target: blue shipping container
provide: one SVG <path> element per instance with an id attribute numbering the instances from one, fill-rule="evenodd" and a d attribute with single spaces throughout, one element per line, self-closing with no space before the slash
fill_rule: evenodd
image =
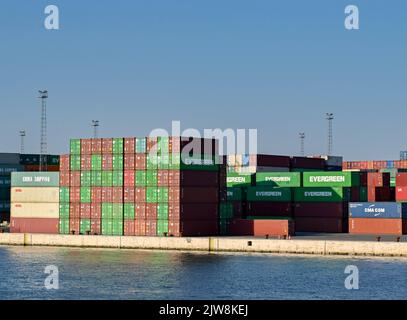
<path id="1" fill-rule="evenodd" d="M 394 161 L 387 161 L 387 168 L 391 169 L 394 168 Z"/>
<path id="2" fill-rule="evenodd" d="M 400 219 L 406 217 L 407 217 L 407 203 L 387 202 L 366 202 L 362 203 L 349 203 L 349 218 L 380 218 L 385 219 L 396 218 Z"/>

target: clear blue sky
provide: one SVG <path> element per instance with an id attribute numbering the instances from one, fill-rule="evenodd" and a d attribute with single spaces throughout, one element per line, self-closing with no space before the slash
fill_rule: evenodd
<path id="1" fill-rule="evenodd" d="M 308 1 L 236 0 L 137 0 L 106 1 L 52 0 L 45 1 L 2 0 L 0 6 L 0 106 L 1 110 L 0 151 L 16 152 L 19 148 L 18 130 L 27 130 L 26 152 L 39 152 L 40 103 L 36 98 L 38 89 L 46 88 L 50 91 L 48 119 L 49 152 L 58 153 L 68 152 L 68 138 L 91 136 L 90 121 L 95 118 L 101 121 L 101 136 L 145 136 L 154 128 L 169 128 L 172 120 L 181 120 L 183 128 L 258 128 L 259 152 L 295 155 L 299 150 L 298 132 L 306 131 L 306 153 L 325 153 L 327 148 L 325 112 L 335 112 L 334 133 L 334 153 L 342 155 L 347 159 L 397 159 L 401 149 L 407 149 L 407 1 L 312 0 Z M 46 31 L 43 25 L 45 7 L 49 4 L 59 5 L 61 25 L 60 31 Z M 344 27 L 344 7 L 349 4 L 359 5 L 361 30 L 348 32 Z"/>

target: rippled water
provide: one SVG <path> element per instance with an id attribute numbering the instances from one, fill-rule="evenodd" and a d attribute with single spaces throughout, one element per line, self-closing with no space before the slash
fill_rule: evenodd
<path id="1" fill-rule="evenodd" d="M 163 251 L 53 248 L 18 247 L 0 247 L 0 299 L 200 299 L 383 299 L 407 299 L 407 259 L 355 258 L 308 256 L 287 256 L 260 254 L 219 254 Z M 347 265 L 355 265 L 359 268 L 360 290 L 345 290 L 344 281 L 347 276 L 344 272 Z M 46 276 L 44 272 L 46 265 L 56 265 L 59 270 L 59 290 L 46 290 L 44 284 Z"/>

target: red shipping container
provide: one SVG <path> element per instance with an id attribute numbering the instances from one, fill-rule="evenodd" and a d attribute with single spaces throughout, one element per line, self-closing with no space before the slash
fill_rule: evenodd
<path id="1" fill-rule="evenodd" d="M 80 218 L 83 219 L 90 219 L 91 217 L 91 204 L 89 203 L 82 203 L 80 209 Z"/>
<path id="2" fill-rule="evenodd" d="M 60 158 L 60 171 L 69 171 L 70 169 L 70 156 L 69 154 L 67 155 L 61 155 Z"/>
<path id="3" fill-rule="evenodd" d="M 168 173 L 168 185 L 170 186 L 179 187 L 180 185 L 180 179 L 181 171 L 179 170 L 169 170 Z"/>
<path id="4" fill-rule="evenodd" d="M 344 218 L 348 214 L 344 210 L 344 205 L 342 202 L 338 203 L 337 202 L 333 203 L 319 203 L 306 202 L 302 203 L 294 203 L 294 211 L 293 213 L 296 218 L 299 217 L 332 218 L 336 218 L 340 219 Z"/>
<path id="5" fill-rule="evenodd" d="M 407 172 L 402 172 L 404 173 L 398 173 L 396 176 L 396 186 L 399 187 L 403 187 L 407 186 Z"/>
<path id="6" fill-rule="evenodd" d="M 103 154 L 102 157 L 102 169 L 106 171 L 114 170 L 113 169 L 113 155 L 111 154 Z"/>
<path id="7" fill-rule="evenodd" d="M 171 185 L 168 189 L 169 197 L 169 202 L 180 202 L 180 188 L 178 187 L 171 187 Z"/>
<path id="8" fill-rule="evenodd" d="M 295 217 L 295 232 L 309 232 L 332 233 L 343 233 L 343 219 L 337 218 L 331 218 L 309 217 Z"/>
<path id="9" fill-rule="evenodd" d="M 181 148 L 180 139 L 179 137 L 169 137 L 169 153 L 172 154 L 176 154 L 181 152 Z"/>
<path id="10" fill-rule="evenodd" d="M 402 202 L 407 201 L 407 187 L 403 187 L 400 186 L 396 187 L 396 201 L 398 202 Z"/>
<path id="11" fill-rule="evenodd" d="M 201 149 L 204 154 L 217 155 L 219 154 L 219 142 L 217 139 L 213 139 L 203 138 L 201 139 L 202 145 Z"/>
<path id="12" fill-rule="evenodd" d="M 135 235 L 138 236 L 145 236 L 146 234 L 146 221 L 144 220 L 136 220 L 134 221 L 135 229 Z"/>
<path id="13" fill-rule="evenodd" d="M 146 142 L 147 148 L 147 153 L 150 153 L 150 151 L 156 151 L 157 153 L 158 149 L 157 151 L 158 146 L 157 145 L 158 141 L 157 137 L 147 137 L 147 144 Z"/>
<path id="14" fill-rule="evenodd" d="M 91 190 L 91 199 L 92 203 L 100 203 L 102 200 L 102 188 L 100 187 L 92 187 Z"/>
<path id="15" fill-rule="evenodd" d="M 71 219 L 69 220 L 70 228 L 70 234 L 74 234 L 79 235 L 80 233 L 80 219 Z"/>
<path id="16" fill-rule="evenodd" d="M 367 194 L 368 192 L 368 202 L 381 202 L 394 201 L 392 192 L 392 188 L 388 187 L 375 187 L 377 188 L 372 187 L 368 187 Z"/>
<path id="17" fill-rule="evenodd" d="M 248 220 L 237 219 L 233 220 L 230 226 L 230 234 L 237 236 L 270 236 L 275 237 L 286 236 L 290 236 L 295 234 L 295 226 L 294 221 L 285 219 L 279 220 L 260 220 L 262 219 Z"/>
<path id="18" fill-rule="evenodd" d="M 366 218 L 349 218 L 349 234 L 360 234 L 383 235 L 402 235 L 402 219 L 388 219 Z"/>
<path id="19" fill-rule="evenodd" d="M 143 204 L 137 203 L 136 202 L 135 209 L 135 219 L 138 220 L 145 220 L 146 218 L 146 204 L 142 203 Z"/>
<path id="20" fill-rule="evenodd" d="M 122 203 L 123 201 L 123 188 L 121 187 L 113 187 L 113 197 L 112 202 L 115 203 Z"/>
<path id="21" fill-rule="evenodd" d="M 92 203 L 91 206 L 91 219 L 94 220 L 100 220 L 101 218 L 101 203 Z"/>
<path id="22" fill-rule="evenodd" d="M 368 187 L 389 187 L 390 185 L 390 174 L 388 173 L 379 173 L 369 172 L 367 175 L 368 182 L 367 183 Z"/>
<path id="23" fill-rule="evenodd" d="M 92 153 L 92 140 L 90 139 L 81 139 L 81 155 L 91 155 Z"/>
<path id="24" fill-rule="evenodd" d="M 71 171 L 70 174 L 70 186 L 73 187 L 80 187 L 81 185 L 81 175 L 80 171 Z"/>
<path id="25" fill-rule="evenodd" d="M 146 170 L 146 154 L 136 154 L 135 157 L 135 169 L 138 170 Z"/>
<path id="26" fill-rule="evenodd" d="M 218 226 L 218 220 L 205 220 L 201 221 L 180 221 L 180 235 L 184 237 L 187 236 L 217 236 L 218 234 L 219 227 Z"/>
<path id="27" fill-rule="evenodd" d="M 145 208 L 146 216 L 146 220 L 156 220 L 157 218 L 157 204 L 155 203 L 146 203 Z"/>
<path id="28" fill-rule="evenodd" d="M 86 171 L 90 171 L 92 168 L 92 160 L 91 155 L 81 155 L 81 170 Z"/>
<path id="29" fill-rule="evenodd" d="M 70 218 L 73 219 L 80 219 L 80 212 L 81 206 L 80 208 L 80 203 L 70 203 Z"/>
<path id="30" fill-rule="evenodd" d="M 69 187 L 70 185 L 70 175 L 71 175 L 69 171 L 61 171 L 60 174 L 60 186 L 63 187 Z"/>
<path id="31" fill-rule="evenodd" d="M 157 175 L 157 185 L 160 187 L 164 187 L 168 186 L 169 182 L 169 170 L 158 170 Z"/>
<path id="32" fill-rule="evenodd" d="M 144 187 L 136 187 L 135 190 L 135 202 L 138 203 L 144 203 L 146 200 L 146 188 Z"/>
<path id="33" fill-rule="evenodd" d="M 102 154 L 102 139 L 92 139 L 92 154 Z"/>
<path id="34" fill-rule="evenodd" d="M 219 208 L 218 204 L 205 203 L 197 204 L 182 204 L 170 202 L 168 205 L 168 219 L 171 220 L 193 221 L 198 220 L 202 221 L 203 220 L 217 220 L 219 217 Z"/>
<path id="35" fill-rule="evenodd" d="M 135 201 L 135 188 L 133 187 L 124 187 L 123 190 L 123 199 L 125 203 L 134 203 Z"/>
<path id="36" fill-rule="evenodd" d="M 219 187 L 219 172 L 215 171 L 202 171 L 188 170 L 184 170 L 180 172 L 179 180 L 180 179 L 179 183 L 174 185 L 179 185 L 185 187 Z"/>
<path id="37" fill-rule="evenodd" d="M 156 236 L 157 234 L 157 221 L 155 220 L 145 220 L 145 232 L 146 236 Z"/>
<path id="38" fill-rule="evenodd" d="M 71 187 L 70 190 L 70 202 L 73 203 L 80 203 L 81 198 L 80 195 L 80 187 Z"/>
<path id="39" fill-rule="evenodd" d="M 181 236 L 180 231 L 180 221 L 178 220 L 169 220 L 168 226 L 169 224 L 168 231 L 168 235 L 171 236 L 175 237 L 179 237 Z"/>
<path id="40" fill-rule="evenodd" d="M 108 202 L 106 203 L 113 202 L 113 188 L 111 187 L 102 187 L 102 202 Z"/>
<path id="41" fill-rule="evenodd" d="M 132 220 L 125 219 L 124 222 L 124 236 L 135 236 L 135 222 L 136 221 Z"/>
<path id="42" fill-rule="evenodd" d="M 184 188 L 180 188 L 180 202 L 185 203 L 218 203 L 219 199 L 219 188 L 208 187 L 204 188 L 192 187 L 188 187 Z M 169 201 L 177 201 L 175 199 Z M 174 190 L 171 187 L 170 190 Z"/>
<path id="43" fill-rule="evenodd" d="M 102 153 L 105 154 L 112 154 L 113 152 L 113 139 L 111 138 L 107 139 L 102 139 Z"/>
<path id="44" fill-rule="evenodd" d="M 125 154 L 124 157 L 124 169 L 127 170 L 135 170 L 135 155 L 133 154 Z"/>
<path id="45" fill-rule="evenodd" d="M 133 170 L 125 170 L 124 173 L 124 182 L 123 182 L 125 187 L 134 187 L 135 185 L 135 171 Z"/>
<path id="46" fill-rule="evenodd" d="M 59 219 L 51 218 L 16 218 L 12 217 L 10 224 L 10 233 L 24 233 L 45 234 L 59 234 Z"/>
<path id="47" fill-rule="evenodd" d="M 124 153 L 126 154 L 130 154 L 134 155 L 135 151 L 135 138 L 125 138 L 124 141 Z"/>
<path id="48" fill-rule="evenodd" d="M 101 233 L 101 220 L 99 219 L 92 219 L 91 222 L 91 234 L 94 235 L 100 235 Z"/>
<path id="49" fill-rule="evenodd" d="M 288 217 L 292 215 L 292 211 L 291 202 L 249 202 L 247 205 L 247 216 L 260 216 L 265 217 L 263 216 L 278 217 Z"/>

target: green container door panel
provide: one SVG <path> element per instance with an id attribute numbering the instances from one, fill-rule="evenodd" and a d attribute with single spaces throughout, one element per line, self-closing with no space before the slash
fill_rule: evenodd
<path id="1" fill-rule="evenodd" d="M 93 171 L 102 171 L 102 156 L 100 155 L 92 155 L 91 163 L 91 167 Z"/>
<path id="2" fill-rule="evenodd" d="M 157 186 L 158 180 L 157 171 L 148 170 L 147 172 L 146 170 L 146 185 L 149 186 Z"/>
<path id="3" fill-rule="evenodd" d="M 169 137 L 158 137 L 157 142 L 158 147 L 158 151 L 160 155 L 167 154 L 169 153 Z"/>
<path id="4" fill-rule="evenodd" d="M 156 170 L 158 169 L 158 165 L 159 159 L 158 155 L 153 155 L 147 154 L 146 161 L 146 166 L 147 170 Z"/>
<path id="5" fill-rule="evenodd" d="M 70 232 L 70 228 L 69 219 L 60 219 L 59 222 L 59 233 L 62 234 L 69 234 Z"/>
<path id="6" fill-rule="evenodd" d="M 169 154 L 160 154 L 158 158 L 158 169 L 162 170 L 166 170 L 170 168 L 169 164 L 170 160 L 170 158 Z"/>
<path id="7" fill-rule="evenodd" d="M 115 187 L 122 187 L 123 185 L 123 171 L 113 171 L 112 176 L 112 185 Z"/>
<path id="8" fill-rule="evenodd" d="M 284 187 L 301 187 L 301 173 L 297 172 L 259 172 L 261 173 L 256 173 L 255 178 L 256 182 L 256 186 L 260 186 L 267 185 L 265 186 Z"/>
<path id="9" fill-rule="evenodd" d="M 169 196 L 169 188 L 167 187 L 158 187 L 157 190 L 157 202 L 159 202 L 163 203 L 168 202 Z"/>
<path id="10" fill-rule="evenodd" d="M 123 154 L 124 150 L 124 139 L 122 138 L 114 138 L 113 141 L 113 154 Z"/>
<path id="11" fill-rule="evenodd" d="M 121 203 L 113 203 L 112 214 L 112 218 L 118 220 L 123 220 L 123 204 Z"/>
<path id="12" fill-rule="evenodd" d="M 159 236 L 163 236 L 167 234 L 168 234 L 168 220 L 157 220 L 157 235 Z"/>
<path id="13" fill-rule="evenodd" d="M 123 219 L 113 219 L 112 222 L 112 235 L 117 236 L 122 236 L 123 234 L 123 227 L 124 229 L 123 223 Z"/>
<path id="14" fill-rule="evenodd" d="M 81 140 L 79 139 L 71 139 L 70 142 L 70 154 L 73 155 L 80 155 L 81 153 Z"/>
<path id="15" fill-rule="evenodd" d="M 136 138 L 136 143 L 135 150 L 136 148 L 136 153 L 146 153 L 147 149 L 147 147 L 146 138 Z"/>
<path id="16" fill-rule="evenodd" d="M 69 187 L 60 187 L 59 191 L 60 193 L 60 198 L 59 196 L 60 202 L 61 203 L 69 203 L 70 201 L 70 191 Z"/>
<path id="17" fill-rule="evenodd" d="M 80 233 L 82 234 L 86 234 L 91 231 L 91 220 L 89 219 L 81 219 L 80 222 Z"/>
<path id="18" fill-rule="evenodd" d="M 70 158 L 70 170 L 73 171 L 77 171 L 81 170 L 81 157 L 78 155 L 71 155 Z"/>
<path id="19" fill-rule="evenodd" d="M 112 187 L 113 185 L 113 172 L 111 171 L 102 171 L 102 186 L 105 187 Z"/>
<path id="20" fill-rule="evenodd" d="M 81 187 L 80 190 L 80 197 L 81 203 L 91 203 L 91 188 L 89 187 Z"/>
<path id="21" fill-rule="evenodd" d="M 251 187 L 247 188 L 247 201 L 252 201 L 256 202 L 256 201 L 279 202 L 290 202 L 292 198 L 292 193 L 290 188 L 283 188 L 269 187 L 262 186 L 258 187 Z"/>
<path id="22" fill-rule="evenodd" d="M 224 203 L 221 203 L 220 206 L 220 219 L 229 219 L 233 218 L 233 204 L 228 202 Z"/>
<path id="23" fill-rule="evenodd" d="M 164 203 L 159 203 L 157 206 L 157 219 L 160 220 L 168 220 L 169 207 L 168 204 Z"/>
<path id="24" fill-rule="evenodd" d="M 113 220 L 111 219 L 102 219 L 101 226 L 102 235 L 112 235 L 113 233 Z"/>
<path id="25" fill-rule="evenodd" d="M 89 187 L 93 184 L 91 184 L 92 179 L 92 175 L 91 171 L 83 171 L 79 174 L 81 174 L 81 186 L 84 187 Z"/>
<path id="26" fill-rule="evenodd" d="M 124 213 L 124 219 L 134 220 L 135 218 L 135 205 L 132 203 L 124 203 L 123 209 Z"/>
<path id="27" fill-rule="evenodd" d="M 303 172 L 303 186 L 306 187 L 351 187 L 360 185 L 360 174 L 357 172 Z"/>
<path id="28" fill-rule="evenodd" d="M 124 157 L 125 156 L 121 155 L 114 154 L 113 157 L 112 162 L 113 160 L 113 170 L 114 170 L 118 171 L 123 170 Z"/>
<path id="29" fill-rule="evenodd" d="M 113 219 L 113 204 L 111 203 L 102 203 L 102 220 L 109 220 Z"/>
<path id="30" fill-rule="evenodd" d="M 147 187 L 146 190 L 146 202 L 149 203 L 157 203 L 158 201 L 158 191 L 157 187 Z"/>
<path id="31" fill-rule="evenodd" d="M 146 171 L 136 171 L 135 178 L 135 185 L 138 187 L 145 187 L 146 185 Z"/>
<path id="32" fill-rule="evenodd" d="M 91 176 L 91 186 L 96 187 L 102 187 L 102 171 L 92 171 Z"/>
<path id="33" fill-rule="evenodd" d="M 242 201 L 243 199 L 243 192 L 242 188 L 238 188 L 234 187 L 232 188 L 227 188 L 227 200 L 230 201 Z"/>
<path id="34" fill-rule="evenodd" d="M 62 219 L 69 219 L 70 217 L 70 204 L 68 203 L 60 203 L 59 208 L 59 218 Z"/>

